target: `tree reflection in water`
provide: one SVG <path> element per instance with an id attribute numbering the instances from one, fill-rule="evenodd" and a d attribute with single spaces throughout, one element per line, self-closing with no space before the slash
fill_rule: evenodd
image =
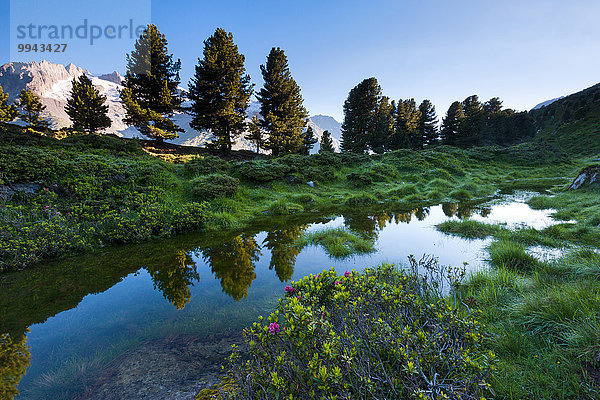
<path id="1" fill-rule="evenodd" d="M 27 345 L 27 339 L 24 334 L 19 340 L 13 340 L 7 333 L 0 335 L 0 399 L 11 399 L 18 394 L 17 386 L 30 364 L 31 355 L 29 347 Z"/>
<path id="2" fill-rule="evenodd" d="M 256 240 L 253 236 L 239 235 L 230 240 L 204 248 L 200 250 L 202 254 L 204 261 L 208 263 L 216 278 L 220 280 L 223 291 L 237 301 L 248 296 L 248 289 L 256 276 L 254 263 L 258 261 L 261 255 L 260 248 Z"/>
<path id="3" fill-rule="evenodd" d="M 184 250 L 178 250 L 171 261 L 158 267 L 148 267 L 146 268 L 151 276 L 155 289 L 160 290 L 164 297 L 174 305 L 178 309 L 182 310 L 191 299 L 191 292 L 190 287 L 199 280 L 196 264 L 190 255 Z"/>
<path id="4" fill-rule="evenodd" d="M 264 246 L 271 251 L 271 259 L 269 269 L 275 269 L 276 274 L 281 282 L 290 280 L 293 274 L 297 255 L 302 251 L 302 248 L 296 245 L 295 242 L 308 227 L 308 225 L 300 225 L 285 229 L 270 231 L 263 242 Z"/>

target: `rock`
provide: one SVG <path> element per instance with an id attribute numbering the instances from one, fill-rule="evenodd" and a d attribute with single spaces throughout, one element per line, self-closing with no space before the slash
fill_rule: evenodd
<path id="1" fill-rule="evenodd" d="M 9 200 L 14 194 L 18 192 L 22 192 L 30 194 L 37 192 L 41 189 L 41 185 L 34 183 L 20 183 L 22 184 L 0 185 L 0 199 Z"/>
<path id="2" fill-rule="evenodd" d="M 600 165 L 593 165 L 583 168 L 574 180 L 569 186 L 568 190 L 576 190 L 586 186 L 594 185 L 595 186 L 600 185 Z"/>
<path id="3" fill-rule="evenodd" d="M 310 187 L 314 188 L 314 186 L 315 186 L 313 181 L 308 181 L 307 183 Z"/>

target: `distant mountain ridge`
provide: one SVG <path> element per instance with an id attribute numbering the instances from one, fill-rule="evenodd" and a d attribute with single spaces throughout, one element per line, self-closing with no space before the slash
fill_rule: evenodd
<path id="1" fill-rule="evenodd" d="M 529 113 L 533 118 L 538 129 L 536 137 L 540 142 L 551 145 L 570 154 L 583 154 L 600 156 L 600 83 L 588 88 L 556 100 L 540 108 L 531 110 Z"/>
<path id="2" fill-rule="evenodd" d="M 561 96 L 556 98 L 548 100 L 547 100 L 538 104 L 531 109 L 532 110 L 536 110 L 547 106 L 555 102 L 564 98 L 566 96 Z"/>
<path id="3" fill-rule="evenodd" d="M 44 118 L 50 122 L 52 128 L 57 129 L 72 125 L 64 109 L 72 86 L 72 80 L 84 74 L 90 77 L 94 86 L 106 97 L 112 124 L 105 132 L 125 137 L 138 137 L 142 136 L 137 129 L 124 123 L 125 110 L 120 99 L 123 77 L 116 71 L 109 74 L 94 76 L 87 70 L 71 64 L 66 66 L 45 61 L 28 63 L 14 62 L 5 64 L 0 67 L 0 85 L 9 95 L 9 102 L 15 101 L 22 89 L 29 89 L 39 96 L 41 101 L 46 107 Z M 195 146 L 202 146 L 213 139 L 211 132 L 194 130 L 188 125 L 192 117 L 184 113 L 176 113 L 172 119 L 185 131 L 179 134 L 179 138 L 169 141 L 176 144 Z M 333 137 L 334 147 L 338 152 L 340 147 L 339 136 L 334 128 L 336 124 L 341 125 L 331 117 L 318 115 L 318 119 L 327 123 L 327 127 L 322 127 L 310 118 L 308 123 L 313 129 L 319 141 L 324 130 L 330 130 Z M 255 146 L 243 136 L 236 138 L 235 150 L 255 150 Z M 260 106 L 258 102 L 250 102 L 247 112 L 248 121 L 260 112 Z M 313 148 L 313 152 L 317 152 L 319 148 L 318 144 Z"/>

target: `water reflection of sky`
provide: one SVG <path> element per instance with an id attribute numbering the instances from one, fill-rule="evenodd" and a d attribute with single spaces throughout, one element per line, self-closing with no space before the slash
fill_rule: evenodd
<path id="1" fill-rule="evenodd" d="M 238 332 L 256 319 L 257 315 L 269 313 L 287 280 L 295 280 L 333 266 L 340 273 L 352 269 L 358 270 L 385 262 L 403 264 L 411 253 L 418 258 L 424 254 L 435 255 L 441 264 L 457 266 L 467 262 L 470 268 L 482 268 L 489 239 L 469 241 L 443 234 L 435 229 L 435 225 L 446 220 L 468 217 L 484 222 L 504 222 L 511 226 L 526 224 L 540 229 L 551 223 L 550 212 L 532 210 L 522 201 L 508 204 L 495 204 L 488 208 L 466 208 L 448 204 L 396 214 L 383 212 L 373 215 L 358 214 L 335 217 L 328 222 L 285 227 L 279 230 L 242 234 L 207 247 L 181 250 L 167 264 L 139 269 L 102 293 L 86 295 L 76 307 L 49 318 L 43 323 L 31 325 L 28 340 L 31 350 L 31 364 L 19 387 L 23 399 L 50 398 L 69 398 L 80 389 L 78 381 L 70 381 L 73 374 L 85 375 L 85 365 L 89 365 L 93 376 L 106 367 L 100 362 L 113 363 L 146 343 L 180 335 L 211 337 Z M 293 240 L 306 231 L 342 226 L 358 231 L 374 240 L 377 252 L 341 260 L 332 259 L 319 246 L 309 246 L 302 249 L 294 248 Z M 160 374 L 182 374 L 183 363 Z M 147 365 L 147 371 L 152 371 L 152 365 Z M 76 371 L 69 365 L 78 365 Z"/>

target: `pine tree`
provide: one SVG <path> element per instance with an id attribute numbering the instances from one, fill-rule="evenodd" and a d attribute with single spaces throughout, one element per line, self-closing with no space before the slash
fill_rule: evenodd
<path id="1" fill-rule="evenodd" d="M 451 104 L 443 120 L 441 130 L 441 139 L 444 144 L 455 145 L 460 134 L 464 120 L 464 115 L 461 102 L 456 101 Z"/>
<path id="2" fill-rule="evenodd" d="M 381 154 L 390 149 L 390 145 L 394 129 L 394 115 L 395 107 L 393 103 L 391 103 L 388 97 L 382 95 L 378 105 L 375 126 L 375 130 L 370 138 L 368 145 L 369 145 L 369 149 L 378 154 Z"/>
<path id="3" fill-rule="evenodd" d="M 488 118 L 493 115 L 498 114 L 501 112 L 503 107 L 502 102 L 498 97 L 494 97 L 489 100 L 483 104 L 483 109 L 485 113 L 486 117 L 488 117 Z"/>
<path id="4" fill-rule="evenodd" d="M 0 122 L 8 122 L 13 121 L 17 116 L 18 118 L 19 113 L 18 109 L 13 105 L 8 105 L 8 93 L 5 94 L 1 86 L 0 87 Z"/>
<path id="5" fill-rule="evenodd" d="M 245 57 L 239 53 L 237 45 L 233 42 L 233 35 L 219 28 L 204 42 L 203 59 L 199 59 L 195 69 L 195 74 L 189 85 L 189 97 L 192 102 L 190 112 L 193 117 L 190 126 L 195 130 L 209 129 L 217 139 L 213 145 L 228 153 L 235 142 L 235 137 L 240 135 L 245 129 L 246 110 L 248 106 L 249 99 L 253 91 L 253 86 L 250 82 L 250 77 L 246 72 L 244 65 Z"/>
<path id="6" fill-rule="evenodd" d="M 274 156 L 290 153 L 297 153 L 302 151 L 303 143 L 303 130 L 306 124 L 308 115 L 303 105 L 303 100 L 300 92 L 300 88 L 293 78 L 290 72 L 286 55 L 280 48 L 272 48 L 267 58 L 266 64 L 260 66 L 264 82 L 264 86 L 260 91 L 257 96 L 261 106 L 262 126 L 269 136 L 267 145 Z"/>
<path id="7" fill-rule="evenodd" d="M 484 128 L 485 118 L 484 110 L 483 106 L 479 100 L 477 95 L 472 95 L 465 99 L 462 103 L 463 110 L 465 118 L 461 128 L 461 132 L 457 139 L 456 144 L 460 146 L 471 146 L 479 144 L 481 140 L 481 135 Z"/>
<path id="8" fill-rule="evenodd" d="M 40 102 L 40 98 L 30 90 L 23 89 L 20 94 L 19 98 L 17 101 L 17 105 L 20 109 L 21 119 L 32 127 L 40 129 L 48 128 L 49 123 L 42 118 L 41 114 L 47 107 Z"/>
<path id="9" fill-rule="evenodd" d="M 248 125 L 248 132 L 245 136 L 246 139 L 250 141 L 255 145 L 257 154 L 261 152 L 259 151 L 264 148 L 263 131 L 261 128 L 260 121 L 257 116 L 253 116 L 252 121 Z"/>
<path id="10" fill-rule="evenodd" d="M 176 138 L 183 130 L 169 119 L 175 111 L 180 110 L 182 100 L 179 94 L 178 87 L 180 82 L 179 73 L 181 66 L 180 61 L 174 61 L 172 54 L 168 54 L 167 41 L 164 34 L 160 33 L 155 25 L 151 24 L 147 26 L 135 44 L 135 48 L 127 57 L 127 71 L 124 82 L 124 88 L 121 92 L 121 97 L 126 110 L 125 122 L 134 126 L 143 134 L 159 141 Z"/>
<path id="11" fill-rule="evenodd" d="M 342 150 L 347 151 L 363 153 L 369 150 L 370 144 L 373 142 L 372 137 L 375 133 L 377 129 L 377 125 L 381 122 L 379 112 L 382 99 L 382 90 L 376 79 L 374 77 L 363 80 L 351 90 L 344 104 L 344 121 L 342 125 Z"/>
<path id="12" fill-rule="evenodd" d="M 435 108 L 429 100 L 425 100 L 419 105 L 419 110 L 418 131 L 417 135 L 419 148 L 422 148 L 427 145 L 428 146 L 436 143 L 439 135 L 438 134 L 437 125 L 438 121 Z"/>
<path id="13" fill-rule="evenodd" d="M 414 99 L 410 99 L 404 100 L 400 99 L 396 108 L 396 113 L 394 131 L 391 140 L 390 147 L 392 150 L 406 148 L 417 148 L 418 146 L 417 134 L 420 115 Z"/>
<path id="14" fill-rule="evenodd" d="M 72 121 L 74 129 L 83 131 L 89 133 L 94 133 L 100 130 L 111 126 L 111 121 L 108 115 L 108 105 L 105 104 L 106 100 L 105 96 L 100 95 L 99 91 L 94 87 L 91 80 L 84 74 L 77 79 L 73 78 L 70 96 L 65 107 L 65 111 Z"/>
<path id="15" fill-rule="evenodd" d="M 326 130 L 327 131 L 324 131 L 321 137 L 319 153 L 333 153 L 334 151 L 333 143 L 330 132 Z"/>
<path id="16" fill-rule="evenodd" d="M 315 136 L 312 127 L 309 126 L 305 132 L 303 134 L 303 143 L 302 150 L 301 154 L 305 155 L 309 155 L 311 150 L 318 141 L 318 140 Z"/>

